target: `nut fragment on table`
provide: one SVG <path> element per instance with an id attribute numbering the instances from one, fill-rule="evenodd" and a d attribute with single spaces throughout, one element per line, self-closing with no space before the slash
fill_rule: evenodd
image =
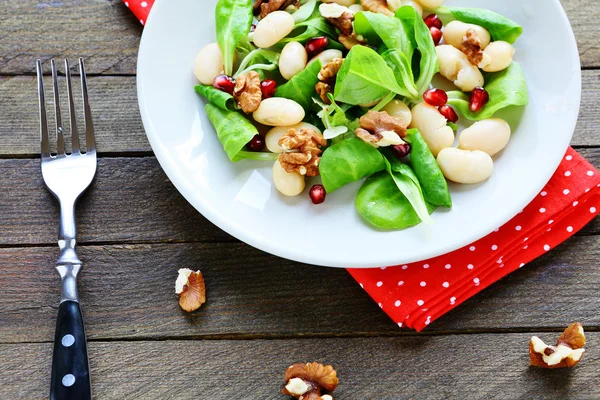
<path id="1" fill-rule="evenodd" d="M 297 7 L 299 3 L 299 0 L 257 0 L 254 4 L 254 13 L 255 15 L 259 14 L 260 19 L 264 18 L 272 12 L 280 10 L 286 10 L 289 6 Z"/>
<path id="2" fill-rule="evenodd" d="M 310 363 L 297 363 L 288 367 L 284 375 L 285 385 L 282 391 L 283 394 L 289 395 L 299 400 L 333 400 L 332 395 L 323 393 L 332 393 L 337 387 L 339 383 L 336 372 L 331 365 L 325 365 L 315 362 Z"/>
<path id="3" fill-rule="evenodd" d="M 365 10 L 377 13 L 380 13 L 389 16 L 393 16 L 394 14 L 388 7 L 387 0 L 360 0 L 360 4 L 362 5 Z"/>
<path id="4" fill-rule="evenodd" d="M 359 123 L 360 127 L 356 129 L 355 134 L 360 139 L 376 148 L 394 145 L 399 145 L 405 142 L 401 139 L 406 136 L 406 123 L 399 118 L 393 117 L 384 111 L 374 111 L 372 110 L 360 118 Z"/>
<path id="5" fill-rule="evenodd" d="M 584 347 L 586 340 L 583 328 L 580 323 L 574 323 L 567 327 L 558 339 L 555 346 L 546 345 L 543 341 L 536 336 L 533 336 L 530 341 L 529 348 L 530 361 L 531 365 L 544 368 L 555 368 L 572 367 L 579 363 L 585 351 Z"/>
<path id="6" fill-rule="evenodd" d="M 291 128 L 281 138 L 277 144 L 285 151 L 279 154 L 278 160 L 283 168 L 288 172 L 296 172 L 301 175 L 312 176 L 320 175 L 318 167 L 322 151 L 319 147 L 326 146 L 327 142 L 323 135 L 312 129 L 302 128 L 298 130 Z"/>
<path id="7" fill-rule="evenodd" d="M 260 75 L 255 71 L 251 71 L 246 74 L 240 75 L 236 80 L 233 95 L 241 108 L 246 113 L 252 113 L 257 110 L 260 105 L 262 99 L 261 82 Z"/>
<path id="8" fill-rule="evenodd" d="M 200 306 L 206 302 L 206 291 L 204 279 L 200 271 L 195 272 L 187 268 L 183 268 L 178 270 L 178 275 L 175 286 L 175 290 L 176 294 L 179 294 L 179 302 L 180 306 L 184 311 L 191 312 L 197 310 Z"/>

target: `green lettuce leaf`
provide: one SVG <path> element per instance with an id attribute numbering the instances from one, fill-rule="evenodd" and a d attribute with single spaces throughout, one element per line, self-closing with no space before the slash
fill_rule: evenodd
<path id="1" fill-rule="evenodd" d="M 229 75 L 233 75 L 233 69 L 234 55 L 238 42 L 247 36 L 249 32 L 253 18 L 253 7 L 252 0 L 219 0 L 216 6 L 215 14 L 215 18 L 217 29 L 217 41 L 223 53 L 224 67 L 225 74 Z"/>

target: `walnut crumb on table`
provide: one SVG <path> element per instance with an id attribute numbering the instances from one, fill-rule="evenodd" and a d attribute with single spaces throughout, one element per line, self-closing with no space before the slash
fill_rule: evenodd
<path id="1" fill-rule="evenodd" d="M 532 337 L 529 344 L 529 348 L 530 362 L 532 366 L 547 368 L 555 368 L 572 367 L 579 363 L 585 351 L 584 347 L 586 342 L 583 328 L 580 323 L 574 323 L 567 327 L 558 339 L 555 346 L 546 345 L 543 341 L 536 336 Z"/>
<path id="2" fill-rule="evenodd" d="M 332 395 L 323 393 L 332 393 L 337 387 L 339 383 L 336 372 L 331 365 L 325 365 L 315 362 L 310 363 L 297 363 L 288 367 L 284 375 L 285 385 L 282 391 L 283 394 L 289 395 L 299 400 L 333 400 Z"/>
<path id="3" fill-rule="evenodd" d="M 179 304 L 184 311 L 191 312 L 197 310 L 200 306 L 206 302 L 206 291 L 204 279 L 202 274 L 199 270 L 195 272 L 186 268 L 178 270 L 178 275 L 175 286 L 175 291 L 179 296 Z"/>

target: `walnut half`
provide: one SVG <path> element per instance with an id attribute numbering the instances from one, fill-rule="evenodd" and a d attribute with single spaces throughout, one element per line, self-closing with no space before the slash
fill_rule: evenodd
<path id="1" fill-rule="evenodd" d="M 175 291 L 179 296 L 179 304 L 184 311 L 191 312 L 197 310 L 200 306 L 206 302 L 206 291 L 204 279 L 200 271 L 195 272 L 186 268 L 178 270 L 178 275 L 175 286 Z"/>
<path id="2" fill-rule="evenodd" d="M 328 394 L 323 394 L 323 392 L 331 393 L 336 389 L 339 383 L 336 372 L 331 365 L 325 365 L 315 362 L 310 363 L 297 363 L 288 367 L 284 375 L 284 379 L 286 383 L 282 391 L 283 394 L 292 396 L 299 400 L 333 400 L 332 396 Z"/>
<path id="3" fill-rule="evenodd" d="M 315 89 L 319 95 L 322 101 L 326 104 L 332 104 L 328 97 L 328 93 L 334 94 L 335 78 L 341 67 L 343 63 L 344 59 L 342 58 L 335 58 L 334 60 L 324 65 L 320 71 L 318 75 L 319 82 L 316 84 Z"/>
<path id="4" fill-rule="evenodd" d="M 365 142 L 376 147 L 382 147 L 403 144 L 402 138 L 406 136 L 406 125 L 404 121 L 399 118 L 391 116 L 386 112 L 374 111 L 372 110 L 360 118 L 359 122 L 360 126 L 355 132 L 356 136 Z"/>
<path id="5" fill-rule="evenodd" d="M 327 141 L 321 134 L 316 132 L 312 129 L 303 128 L 299 130 L 291 128 L 281 138 L 278 143 L 285 151 L 279 155 L 278 159 L 282 167 L 288 172 L 296 172 L 301 175 L 312 176 L 320 175 L 318 167 L 322 153 L 321 147 L 326 145 Z"/>
<path id="6" fill-rule="evenodd" d="M 552 368 L 573 367 L 580 361 L 585 351 L 584 347 L 586 340 L 583 328 L 580 323 L 573 323 L 566 329 L 558 339 L 555 346 L 546 345 L 543 341 L 536 336 L 533 336 L 530 341 L 529 348 L 530 362 L 532 366 L 547 368 Z"/>
<path id="7" fill-rule="evenodd" d="M 252 113 L 258 109 L 262 100 L 262 93 L 260 85 L 261 84 L 260 75 L 255 71 L 251 71 L 240 76 L 236 80 L 233 95 L 235 99 L 245 113 Z"/>

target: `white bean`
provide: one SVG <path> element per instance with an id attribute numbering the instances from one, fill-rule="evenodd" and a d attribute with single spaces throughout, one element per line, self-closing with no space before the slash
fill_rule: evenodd
<path id="1" fill-rule="evenodd" d="M 436 49 L 438 60 L 440 74 L 446 78 L 454 82 L 454 84 L 462 90 L 467 92 L 472 91 L 475 87 L 484 85 L 484 77 L 478 68 L 470 63 L 466 55 L 461 51 L 450 45 L 438 45 Z"/>
<path id="2" fill-rule="evenodd" d="M 511 65 L 515 51 L 514 47 L 506 41 L 494 41 L 488 45 L 484 51 L 484 58 L 486 54 L 489 57 L 487 65 L 481 66 L 485 72 L 496 72 L 501 71 L 507 68 Z"/>
<path id="3" fill-rule="evenodd" d="M 218 75 L 222 74 L 224 69 L 222 51 L 217 43 L 210 43 L 203 48 L 195 59 L 194 66 L 194 74 L 201 83 L 205 85 L 212 85 L 214 80 Z"/>
<path id="4" fill-rule="evenodd" d="M 359 4 L 354 4 L 350 6 L 348 6 L 348 7 L 353 14 L 355 14 L 359 12 L 365 11 L 363 6 Z"/>
<path id="5" fill-rule="evenodd" d="M 321 2 L 326 3 L 334 3 L 347 7 L 349 7 L 357 3 L 357 1 L 355 0 L 321 0 Z"/>
<path id="6" fill-rule="evenodd" d="M 289 99 L 278 97 L 264 99 L 257 110 L 253 114 L 253 118 L 258 122 L 264 125 L 271 126 L 291 126 L 299 123 L 305 118 L 305 110 L 296 102 Z"/>
<path id="7" fill-rule="evenodd" d="M 349 8 L 345 6 L 340 5 L 336 3 L 324 3 L 319 6 L 319 12 L 323 18 L 334 18 L 332 19 L 340 18 L 343 14 L 347 12 L 351 12 Z"/>
<path id="8" fill-rule="evenodd" d="M 278 160 L 276 160 L 273 167 L 272 174 L 273 183 L 280 193 L 286 196 L 297 196 L 305 189 L 305 177 L 295 172 L 288 172 L 283 168 Z"/>
<path id="9" fill-rule="evenodd" d="M 443 0 L 417 0 L 423 7 L 429 9 L 433 9 L 437 8 L 441 6 L 443 2 Z"/>
<path id="10" fill-rule="evenodd" d="M 387 1 L 388 7 L 389 9 L 394 12 L 403 6 L 410 6 L 414 8 L 421 17 L 423 14 L 423 8 L 420 3 L 417 2 L 412 0 L 389 0 Z"/>
<path id="11" fill-rule="evenodd" d="M 343 58 L 343 52 L 337 49 L 327 49 L 329 50 L 325 50 L 318 54 L 309 61 L 309 64 L 315 60 L 320 59 L 323 65 L 333 61 L 336 58 Z"/>
<path id="12" fill-rule="evenodd" d="M 298 42 L 291 42 L 286 44 L 281 53 L 279 63 L 279 69 L 282 76 L 287 80 L 289 80 L 305 68 L 308 60 L 308 56 L 304 46 Z"/>
<path id="13" fill-rule="evenodd" d="M 278 143 L 281 137 L 290 129 L 294 129 L 298 130 L 303 129 L 312 129 L 318 133 L 322 132 L 315 126 L 311 124 L 304 122 L 300 123 L 292 126 L 284 126 L 271 128 L 266 134 L 265 139 L 266 146 L 268 150 L 274 153 L 282 153 L 283 149 L 279 145 Z"/>
<path id="14" fill-rule="evenodd" d="M 255 45 L 260 48 L 267 48 L 273 46 L 286 36 L 293 30 L 295 23 L 293 16 L 285 11 L 276 11 L 269 14 L 258 22 L 254 32 L 253 39 Z"/>
<path id="15" fill-rule="evenodd" d="M 394 99 L 381 110 L 386 112 L 392 116 L 397 117 L 405 122 L 406 126 L 410 125 L 412 121 L 412 114 L 410 110 L 406 104 L 400 100 Z"/>
<path id="16" fill-rule="evenodd" d="M 481 42 L 481 48 L 484 49 L 489 45 L 491 38 L 489 32 L 484 28 L 474 24 L 470 24 L 459 21 L 452 21 L 445 26 L 443 30 L 443 37 L 445 43 L 453 46 L 458 49 L 462 49 L 463 47 L 462 43 L 463 39 L 466 35 L 467 30 L 472 29 L 476 31 Z"/>
<path id="17" fill-rule="evenodd" d="M 470 127 L 461 132 L 459 139 L 459 148 L 467 150 L 480 150 L 485 152 L 492 156 L 504 149 L 509 141 L 511 133 L 511 129 L 507 122 L 498 118 L 492 118 L 479 121 L 475 123 Z"/>
<path id="18" fill-rule="evenodd" d="M 412 110 L 412 121 L 410 127 L 418 129 L 434 156 L 438 155 L 442 149 L 452 146 L 454 139 L 454 132 L 447 124 L 446 120 L 435 107 L 423 102 L 416 105 Z"/>
<path id="19" fill-rule="evenodd" d="M 442 150 L 437 157 L 437 161 L 440 168 L 446 178 L 457 183 L 470 184 L 480 183 L 488 179 L 491 175 L 493 171 L 493 161 L 490 155 L 485 152 L 477 150 L 464 150 L 450 147 Z"/>

